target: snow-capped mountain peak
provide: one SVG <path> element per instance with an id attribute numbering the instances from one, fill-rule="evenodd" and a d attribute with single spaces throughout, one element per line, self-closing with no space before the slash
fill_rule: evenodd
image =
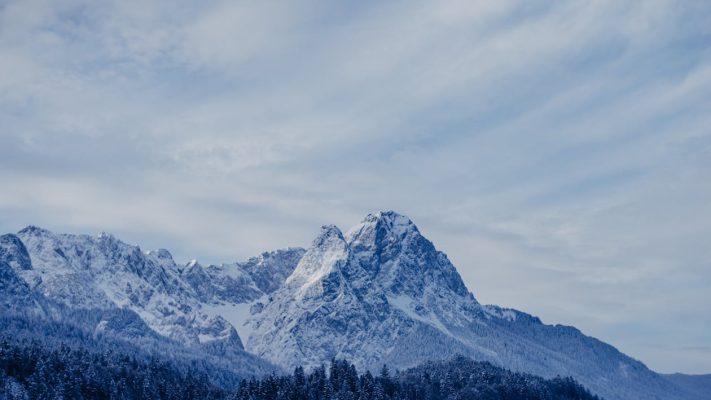
<path id="1" fill-rule="evenodd" d="M 97 332 L 126 327 L 142 334 L 149 329 L 189 346 L 244 349 L 287 369 L 297 366 L 314 367 L 335 358 L 348 358 L 360 368 L 378 368 L 384 364 L 394 368 L 403 368 L 460 354 L 512 369 L 544 376 L 573 376 L 597 393 L 612 399 L 657 398 L 682 399 L 664 380 L 637 361 L 571 327 L 544 324 L 537 318 L 521 311 L 478 304 L 449 259 L 430 242 L 410 219 L 391 210 L 368 215 L 344 235 L 335 225 L 324 226 L 308 250 L 293 248 L 263 253 L 244 262 L 204 266 L 195 261 L 178 266 L 166 249 L 144 252 L 107 234 L 97 236 L 57 234 L 31 225 L 15 235 L 0 235 L 0 309 L 11 310 L 21 307 L 43 314 L 48 300 L 73 308 L 96 309 L 119 315 L 120 324 L 108 319 L 96 326 Z M 128 324 L 122 315 L 134 319 Z"/>
<path id="2" fill-rule="evenodd" d="M 346 239 L 361 267 L 380 285 L 397 295 L 402 293 L 421 298 L 427 285 L 443 286 L 461 296 L 469 296 L 469 292 L 455 268 L 449 261 L 444 253 L 437 251 L 433 244 L 421 234 L 416 225 L 407 217 L 392 211 L 382 211 L 375 214 L 370 214 L 359 224 L 349 230 Z"/>
<path id="3" fill-rule="evenodd" d="M 354 361 L 359 368 L 377 368 L 384 363 L 397 368 L 409 367 L 425 360 L 440 359 L 462 354 L 509 368 L 545 376 L 571 375 L 599 393 L 614 398 L 631 398 L 655 385 L 663 392 L 668 390 L 652 371 L 615 349 L 570 327 L 545 325 L 538 318 L 519 311 L 479 304 L 464 284 L 459 274 L 445 254 L 437 250 L 409 218 L 390 210 L 369 215 L 344 235 L 334 226 L 324 227 L 289 278 L 252 317 L 252 331 L 245 349 L 287 368 L 298 366 L 314 367 L 333 357 L 344 357 Z M 615 389 L 610 390 L 610 382 L 620 383 Z"/>
<path id="4" fill-rule="evenodd" d="M 115 236 L 113 234 L 103 231 L 97 235 L 97 238 L 100 240 L 115 241 L 117 240 Z"/>
<path id="5" fill-rule="evenodd" d="M 47 235 L 52 233 L 48 230 L 34 225 L 28 225 L 28 226 L 22 229 L 18 232 L 18 235 L 27 235 L 27 236 L 31 235 L 35 236 L 42 235 Z"/>
<path id="6" fill-rule="evenodd" d="M 472 322 L 473 315 L 480 306 L 469 293 L 451 263 L 423 236 L 409 218 L 391 211 L 370 214 L 344 237 L 336 226 L 324 226 L 291 275 L 259 314 L 255 314 L 255 326 L 247 347 L 277 363 L 291 367 L 298 362 L 312 367 L 322 361 L 324 355 L 356 358 L 360 366 L 369 367 L 378 360 L 387 359 L 394 343 L 432 329 L 438 330 L 450 340 L 450 328 L 461 327 Z M 322 342 L 314 348 L 307 344 L 312 337 Z M 272 347 L 275 340 L 287 347 L 276 351 Z M 357 343 L 368 348 L 364 355 L 360 355 Z M 297 349 L 289 347 L 293 341 L 299 344 Z"/>
<path id="7" fill-rule="evenodd" d="M 157 257 L 155 258 L 173 260 L 173 256 L 172 255 L 167 249 L 164 249 L 160 248 L 162 249 L 152 250 L 146 252 L 147 255 L 151 255 Z"/>
<path id="8" fill-rule="evenodd" d="M 419 231 L 416 226 L 409 218 L 394 211 L 381 211 L 374 214 L 369 214 L 358 224 L 350 229 L 345 236 L 350 244 L 358 244 L 359 241 L 400 241 L 404 239 L 409 235 L 419 235 Z"/>
<path id="9" fill-rule="evenodd" d="M 340 273 L 340 270 L 348 260 L 349 255 L 348 246 L 341 231 L 335 225 L 326 225 L 321 228 L 321 231 L 312 244 L 312 246 L 302 257 L 292 274 L 286 279 L 285 286 L 295 289 L 298 295 L 303 296 L 313 286 L 318 283 L 330 274 L 335 273 Z"/>

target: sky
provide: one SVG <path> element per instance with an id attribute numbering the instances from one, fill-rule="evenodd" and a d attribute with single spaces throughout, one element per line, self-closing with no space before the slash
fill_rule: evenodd
<path id="1" fill-rule="evenodd" d="M 309 2 L 162 1 L 0 0 L 0 232 L 14 232 L 32 223 L 56 232 L 85 233 L 109 232 L 144 249 L 168 248 L 181 263 L 196 258 L 203 263 L 233 262 L 279 247 L 308 246 L 322 225 L 334 223 L 345 230 L 373 211 L 393 209 L 410 217 L 433 243 L 448 255 L 479 302 L 526 310 L 548 323 L 572 325 L 609 343 L 660 372 L 711 373 L 711 3 L 702 1 L 586 2 L 475 1 Z"/>

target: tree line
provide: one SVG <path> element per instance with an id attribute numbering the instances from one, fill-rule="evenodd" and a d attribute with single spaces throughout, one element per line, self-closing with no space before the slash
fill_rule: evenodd
<path id="1" fill-rule="evenodd" d="M 97 352 L 63 346 L 50 349 L 36 341 L 10 341 L 5 338 L 0 344 L 0 399 L 205 399 L 246 400 L 400 400 L 442 400 L 465 399 L 500 400 L 593 400 L 598 399 L 571 378 L 545 379 L 531 375 L 512 372 L 487 363 L 460 357 L 444 362 L 430 362 L 408 370 L 391 372 L 385 365 L 375 375 L 368 371 L 359 374 L 355 366 L 346 360 L 333 360 L 328 367 L 322 366 L 307 372 L 299 366 L 290 374 L 271 374 L 260 378 L 252 377 L 231 385 L 215 385 L 209 377 L 210 372 L 203 364 L 178 364 L 156 358 L 138 359 L 128 354 L 110 351 Z"/>

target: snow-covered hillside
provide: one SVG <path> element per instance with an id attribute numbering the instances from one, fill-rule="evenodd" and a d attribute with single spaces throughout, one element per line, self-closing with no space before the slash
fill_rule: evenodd
<path id="1" fill-rule="evenodd" d="M 571 327 L 545 325 L 537 318 L 519 311 L 478 304 L 444 253 L 437 251 L 408 218 L 393 212 L 381 212 L 367 217 L 344 235 L 334 226 L 324 227 L 283 287 L 276 291 L 260 313 L 253 316 L 254 329 L 247 342 L 246 349 L 288 368 L 298 365 L 313 367 L 333 357 L 353 360 L 361 368 L 376 368 L 383 363 L 400 368 L 410 367 L 430 359 L 444 359 L 460 353 L 517 371 L 524 371 L 546 377 L 570 375 L 606 398 L 683 398 L 678 389 L 637 361 Z"/>
<path id="2" fill-rule="evenodd" d="M 244 268 L 238 263 L 228 265 L 203 267 L 194 261 L 183 266 L 177 265 L 168 250 L 142 252 L 139 247 L 126 244 L 109 234 L 102 233 L 97 236 L 56 234 L 31 225 L 14 235 L 10 234 L 0 237 L 0 255 L 23 279 L 27 285 L 48 298 L 73 308 L 98 309 L 126 308 L 138 314 L 150 328 L 159 334 L 186 344 L 195 344 L 216 341 L 224 341 L 242 347 L 240 337 L 232 324 L 218 313 L 213 312 L 212 306 L 248 303 L 265 295 L 258 285 L 268 288 L 280 285 L 286 273 L 293 269 L 303 249 L 288 249 L 264 254 L 247 262 Z M 269 282 L 264 276 L 271 276 L 278 282 Z"/>
<path id="3" fill-rule="evenodd" d="M 336 357 L 348 359 L 360 368 L 377 369 L 383 364 L 400 369 L 460 354 L 518 371 L 547 377 L 572 376 L 594 392 L 610 399 L 682 399 L 695 397 L 609 345 L 585 335 L 573 327 L 543 324 L 538 318 L 520 311 L 479 304 L 447 257 L 432 244 L 407 217 L 391 211 L 372 214 L 344 234 L 335 226 L 324 226 L 308 250 L 296 248 L 267 252 L 243 262 L 205 266 L 196 261 L 179 266 L 166 249 L 144 252 L 138 247 L 126 244 L 106 233 L 96 236 L 57 234 L 32 226 L 0 238 L 0 272 L 3 307 L 8 310 L 15 301 L 35 313 L 46 312 L 44 301 L 56 302 L 73 309 L 99 309 L 113 311 L 112 318 L 97 322 L 96 332 L 108 329 L 122 330 L 121 320 L 128 329 L 141 330 L 144 324 L 154 332 L 186 346 L 209 346 L 220 351 L 245 350 L 289 370 L 297 366 L 315 367 Z"/>

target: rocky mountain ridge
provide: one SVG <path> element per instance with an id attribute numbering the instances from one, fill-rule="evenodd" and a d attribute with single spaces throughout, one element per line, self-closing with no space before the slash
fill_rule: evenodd
<path id="1" fill-rule="evenodd" d="M 435 248 L 410 219 L 390 210 L 369 215 L 344 234 L 336 225 L 324 226 L 308 250 L 293 248 L 264 253 L 245 262 L 205 266 L 196 261 L 178 266 L 166 249 L 144 252 L 137 246 L 127 245 L 107 233 L 96 236 L 55 234 L 33 226 L 0 238 L 0 274 L 22 278 L 11 283 L 27 304 L 41 311 L 43 298 L 74 308 L 102 308 L 108 310 L 131 310 L 155 333 L 188 346 L 209 344 L 251 353 L 288 370 L 296 366 L 315 367 L 336 358 L 348 358 L 360 368 L 374 370 L 385 363 L 395 368 L 413 367 L 425 361 L 445 359 L 460 354 L 517 371 L 546 377 L 571 376 L 596 393 L 610 399 L 652 398 L 678 399 L 693 398 L 681 388 L 611 346 L 567 326 L 543 324 L 538 318 L 520 311 L 478 303 L 446 255 Z M 121 329 L 115 322 L 111 329 Z"/>
<path id="2" fill-rule="evenodd" d="M 102 233 L 97 236 L 58 234 L 30 225 L 16 234 L 0 235 L 0 258 L 13 268 L 29 287 L 48 298 L 69 307 L 91 309 L 128 309 L 138 314 L 150 328 L 159 334 L 186 344 L 206 343 L 217 340 L 228 341 L 242 348 L 242 342 L 234 326 L 220 315 L 209 312 L 207 305 L 242 304 L 259 298 L 267 294 L 260 287 L 270 290 L 290 272 L 303 250 L 294 248 L 265 253 L 246 262 L 244 267 L 239 263 L 203 267 L 194 261 L 182 266 L 177 264 L 166 249 L 144 252 L 139 247 L 126 244 L 109 234 Z M 278 282 L 271 282 L 266 277 L 272 277 Z"/>

